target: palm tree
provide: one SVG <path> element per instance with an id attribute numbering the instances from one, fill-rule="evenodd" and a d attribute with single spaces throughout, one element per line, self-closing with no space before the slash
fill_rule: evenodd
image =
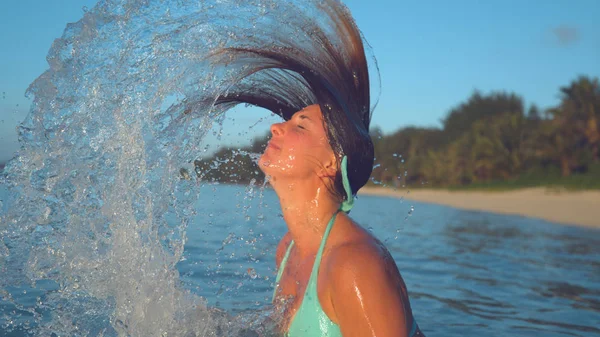
<path id="1" fill-rule="evenodd" d="M 580 133 L 585 136 L 588 146 L 590 147 L 592 160 L 597 163 L 600 158 L 599 156 L 600 136 L 600 86 L 597 78 L 592 79 L 585 76 L 581 76 L 570 84 L 570 86 L 561 88 L 561 103 L 559 109 L 553 110 L 555 119 L 559 120 L 565 127 L 572 128 L 574 132 Z"/>
<path id="2" fill-rule="evenodd" d="M 504 180 L 515 177 L 520 171 L 522 167 L 522 141 L 524 133 L 524 115 L 519 111 L 517 112 L 508 112 L 502 115 L 498 115 L 487 119 L 478 121 L 474 123 L 471 130 L 473 141 L 471 145 L 471 155 L 473 159 L 476 176 L 479 181 L 485 181 L 495 179 L 502 179 Z"/>
<path id="3" fill-rule="evenodd" d="M 538 126 L 534 136 L 529 140 L 531 145 L 535 148 L 535 155 L 543 162 L 553 162 L 559 165 L 561 169 L 562 176 L 570 176 L 573 170 L 581 166 L 580 159 L 586 157 L 581 153 L 585 151 L 585 136 L 578 132 L 574 124 L 568 122 L 560 108 L 556 108 L 548 110 L 549 115 L 558 117 L 545 121 Z"/>

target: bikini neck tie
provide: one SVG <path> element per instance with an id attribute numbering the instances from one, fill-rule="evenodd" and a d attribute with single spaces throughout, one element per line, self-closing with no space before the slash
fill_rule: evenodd
<path id="1" fill-rule="evenodd" d="M 343 185 L 347 198 L 347 199 L 342 202 L 340 209 L 341 210 L 347 213 L 351 210 L 354 204 L 354 200 L 348 177 L 347 166 L 347 157 L 343 156 L 341 164 L 341 170 Z"/>

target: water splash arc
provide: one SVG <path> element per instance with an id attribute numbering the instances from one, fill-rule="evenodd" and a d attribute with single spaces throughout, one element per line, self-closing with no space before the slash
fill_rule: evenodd
<path id="1" fill-rule="evenodd" d="M 212 103 L 238 80 L 243 67 L 234 64 L 214 65 L 206 56 L 218 48 L 247 44 L 249 36 L 265 35 L 254 41 L 269 41 L 268 33 L 276 27 L 299 33 L 292 27 L 281 27 L 280 23 L 302 11 L 308 16 L 318 15 L 319 1 L 256 1 L 104 0 L 85 12 L 82 19 L 67 26 L 61 38 L 55 40 L 47 56 L 49 68 L 30 85 L 27 93 L 33 100 L 30 112 L 18 129 L 20 148 L 18 155 L 5 168 L 1 183 L 9 189 L 10 197 L 3 203 L 0 218 L 0 273 L 10 276 L 0 278 L 0 293 L 4 307 L 15 309 L 1 318 L 3 328 L 28 331 L 36 335 L 73 334 L 149 336 L 169 335 L 182 336 L 224 333 L 202 299 L 181 288 L 176 265 L 182 258 L 188 222 L 194 214 L 199 191 L 196 180 L 179 178 L 181 166 L 192 162 L 202 150 L 204 137 L 214 124 L 219 122 L 228 107 L 215 107 Z M 21 288 L 37 293 L 35 305 L 25 305 L 16 300 L 14 294 Z"/>

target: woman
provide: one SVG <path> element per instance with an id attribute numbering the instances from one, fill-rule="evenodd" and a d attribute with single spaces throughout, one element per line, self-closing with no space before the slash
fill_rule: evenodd
<path id="1" fill-rule="evenodd" d="M 369 180 L 374 160 L 374 149 L 369 133 L 371 114 L 369 72 L 361 35 L 347 9 L 336 0 L 315 1 L 317 9 L 326 15 L 317 18 L 305 13 L 294 13 L 286 24 L 293 27 L 294 35 L 285 29 L 271 31 L 267 37 L 253 36 L 244 47 L 225 47 L 214 55 L 216 61 L 232 65 L 240 65 L 244 72 L 241 80 L 236 81 L 227 94 L 217 98 L 216 104 L 232 105 L 246 103 L 266 108 L 282 116 L 285 121 L 271 126 L 272 139 L 258 162 L 279 198 L 288 230 L 277 247 L 276 260 L 278 268 L 274 304 L 282 307 L 284 314 L 281 323 L 282 332 L 289 336 L 416 336 L 421 334 L 413 317 L 405 285 L 391 256 L 382 243 L 348 217 L 356 192 Z"/>
<path id="2" fill-rule="evenodd" d="M 279 197 L 285 221 L 289 230 L 278 245 L 276 259 L 279 270 L 274 298 L 275 304 L 287 298 L 291 298 L 285 305 L 283 330 L 294 336 L 416 336 L 418 329 L 411 312 L 405 285 L 390 254 L 380 242 L 339 210 L 348 212 L 352 207 L 352 193 L 346 173 L 347 157 L 339 158 L 329 146 L 319 105 L 312 105 L 295 114 L 289 121 L 271 126 L 272 137 L 266 150 L 258 162 L 266 174 L 271 177 L 270 182 Z M 343 202 L 336 191 L 329 192 L 338 173 L 342 177 L 344 193 L 350 197 Z"/>

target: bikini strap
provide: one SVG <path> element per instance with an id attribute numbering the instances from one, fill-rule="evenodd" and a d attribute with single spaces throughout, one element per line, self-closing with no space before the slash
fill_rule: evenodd
<path id="1" fill-rule="evenodd" d="M 315 258 L 309 281 L 308 287 L 316 286 L 316 279 L 322 256 L 327 239 L 337 216 L 339 210 L 334 213 L 327 226 L 322 238 L 319 249 Z M 278 272 L 276 279 L 276 284 L 274 292 L 272 301 L 275 299 L 276 293 L 279 287 L 279 282 L 282 274 L 286 266 L 287 262 L 291 249 L 295 242 L 292 240 L 289 245 L 285 255 L 280 264 Z"/>
<path id="2" fill-rule="evenodd" d="M 327 239 L 335 221 L 338 211 L 336 211 L 333 215 L 328 224 L 322 238 L 319 249 L 316 256 L 313 266 L 311 275 L 311 279 L 314 277 L 316 277 L 318 273 L 318 269 L 320 265 L 322 255 Z"/>
<path id="3" fill-rule="evenodd" d="M 345 193 L 347 198 L 342 203 L 339 209 L 347 213 L 353 208 L 354 202 L 354 198 L 350 184 L 348 176 L 347 163 L 347 156 L 344 155 L 341 162 L 341 172 L 343 185 Z"/>
<path id="4" fill-rule="evenodd" d="M 279 282 L 285 268 L 286 267 L 288 258 L 291 251 L 292 246 L 294 245 L 294 241 L 292 239 L 289 244 L 285 254 L 279 266 L 278 274 L 277 274 L 275 283 L 276 285 L 273 294 L 272 302 L 275 299 L 277 290 L 278 290 L 279 286 Z"/>

